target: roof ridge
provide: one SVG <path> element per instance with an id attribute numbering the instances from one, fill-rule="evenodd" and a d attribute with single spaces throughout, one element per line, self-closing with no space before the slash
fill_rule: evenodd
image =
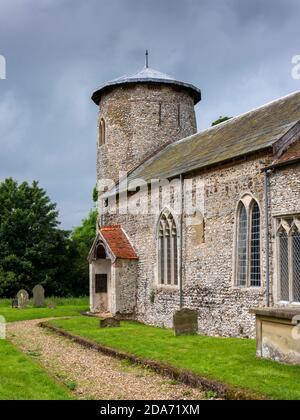
<path id="1" fill-rule="evenodd" d="M 211 131 L 216 131 L 220 128 L 235 122 L 235 121 L 262 109 L 266 108 L 276 103 L 284 100 L 297 94 L 300 94 L 300 89 L 287 95 L 276 99 L 244 113 L 234 117 L 215 126 L 209 127 L 203 130 L 182 139 L 178 140 L 174 142 L 171 141 L 155 151 L 141 162 L 138 165 L 128 172 L 128 176 L 129 175 L 136 171 L 147 162 L 153 160 L 161 154 L 165 152 L 168 148 L 172 148 L 178 145 L 192 140 L 198 136 L 205 134 Z"/>
<path id="2" fill-rule="evenodd" d="M 100 228 L 100 231 L 105 230 L 121 229 L 122 228 L 121 225 L 113 225 L 109 226 L 104 226 Z"/>
<path id="3" fill-rule="evenodd" d="M 168 178 L 184 173 L 189 169 L 202 168 L 222 163 L 229 159 L 233 159 L 271 148 L 300 123 L 300 91 L 298 90 L 283 97 L 279 98 L 231 119 L 225 122 L 175 142 L 171 142 L 154 152 L 129 171 L 127 175 L 129 183 L 138 176 L 147 180 L 167 177 Z M 109 196 L 120 188 L 119 182 L 115 187 L 108 192 Z M 237 134 L 235 126 L 239 129 Z M 186 149 L 186 153 L 180 154 Z"/>
<path id="4" fill-rule="evenodd" d="M 298 94 L 300 94 L 300 90 L 293 92 L 289 94 L 271 101 L 251 110 L 231 118 L 230 119 L 219 124 L 215 126 L 209 127 L 201 131 L 190 136 L 172 143 L 171 146 L 175 146 L 175 145 L 183 143 L 186 141 L 192 140 L 195 137 L 204 134 L 210 131 L 216 131 L 222 127 L 231 124 L 240 119 L 241 119 L 246 116 L 252 114 L 270 106 L 271 106 L 278 102 L 278 103 Z"/>

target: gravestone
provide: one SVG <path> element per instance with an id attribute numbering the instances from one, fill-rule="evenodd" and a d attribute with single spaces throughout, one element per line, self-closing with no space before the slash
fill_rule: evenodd
<path id="1" fill-rule="evenodd" d="M 119 320 L 115 318 L 107 318 L 100 320 L 100 328 L 115 328 L 120 327 L 120 320 Z"/>
<path id="2" fill-rule="evenodd" d="M 18 304 L 18 308 L 21 309 L 25 309 L 27 306 L 29 298 L 29 296 L 26 290 L 20 290 L 17 294 Z"/>
<path id="3" fill-rule="evenodd" d="M 6 338 L 6 321 L 4 317 L 2 316 L 0 316 L 0 340 L 5 340 Z"/>
<path id="4" fill-rule="evenodd" d="M 12 308 L 14 309 L 18 308 L 18 300 L 19 299 L 15 298 L 13 299 L 12 300 Z"/>
<path id="5" fill-rule="evenodd" d="M 40 285 L 36 285 L 33 289 L 33 293 L 34 303 L 35 307 L 41 308 L 45 306 L 45 293 L 44 288 Z"/>
<path id="6" fill-rule="evenodd" d="M 176 312 L 175 313 L 173 317 L 173 325 L 175 336 L 191 335 L 195 335 L 198 331 L 198 316 L 197 311 L 192 310 L 188 309 L 183 309 Z"/>

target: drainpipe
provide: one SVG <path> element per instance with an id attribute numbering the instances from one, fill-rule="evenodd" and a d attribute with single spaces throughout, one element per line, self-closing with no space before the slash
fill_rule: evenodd
<path id="1" fill-rule="evenodd" d="M 270 184 L 270 176 L 273 170 L 267 169 L 265 171 L 264 169 L 265 181 L 265 213 L 266 233 L 265 231 L 266 239 L 266 245 L 265 243 L 266 251 L 266 281 L 267 307 L 270 307 L 270 244 L 269 240 L 270 236 L 269 217 L 269 206 Z"/>
<path id="2" fill-rule="evenodd" d="M 181 205 L 180 226 L 180 309 L 183 309 L 183 233 L 184 213 L 184 203 L 185 205 L 184 198 L 184 181 L 182 173 L 180 176 L 181 190 Z"/>

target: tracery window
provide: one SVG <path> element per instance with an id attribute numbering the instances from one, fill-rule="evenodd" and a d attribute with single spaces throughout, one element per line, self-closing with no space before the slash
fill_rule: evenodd
<path id="1" fill-rule="evenodd" d="M 278 223 L 277 238 L 278 262 L 279 284 L 279 300 L 283 302 L 292 303 L 300 303 L 300 216 L 292 216 L 288 217 L 279 218 L 277 222 Z"/>
<path id="2" fill-rule="evenodd" d="M 159 221 L 158 240 L 159 280 L 160 285 L 178 286 L 178 236 L 177 227 L 173 216 L 171 212 L 166 211 L 162 213 Z"/>
<path id="3" fill-rule="evenodd" d="M 238 206 L 237 219 L 237 226 L 236 261 L 236 286 L 241 287 L 261 287 L 261 239 L 260 235 L 261 217 L 259 205 L 251 196 L 245 196 L 240 202 Z"/>

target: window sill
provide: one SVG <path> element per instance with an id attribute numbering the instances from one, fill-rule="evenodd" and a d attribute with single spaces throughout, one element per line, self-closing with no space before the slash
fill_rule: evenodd
<path id="1" fill-rule="evenodd" d="M 262 286 L 258 287 L 250 286 L 241 287 L 237 286 L 233 286 L 232 289 L 233 290 L 235 290 L 249 292 L 249 291 L 254 292 L 260 293 L 264 292 L 264 287 Z"/>
<path id="2" fill-rule="evenodd" d="M 179 286 L 169 285 L 156 285 L 156 290 L 159 291 L 168 291 L 172 292 L 179 291 Z"/>
<path id="3" fill-rule="evenodd" d="M 286 307 L 300 307 L 300 302 L 292 302 L 284 301 L 280 301 L 276 303 L 278 304 L 276 305 L 278 305 Z"/>

